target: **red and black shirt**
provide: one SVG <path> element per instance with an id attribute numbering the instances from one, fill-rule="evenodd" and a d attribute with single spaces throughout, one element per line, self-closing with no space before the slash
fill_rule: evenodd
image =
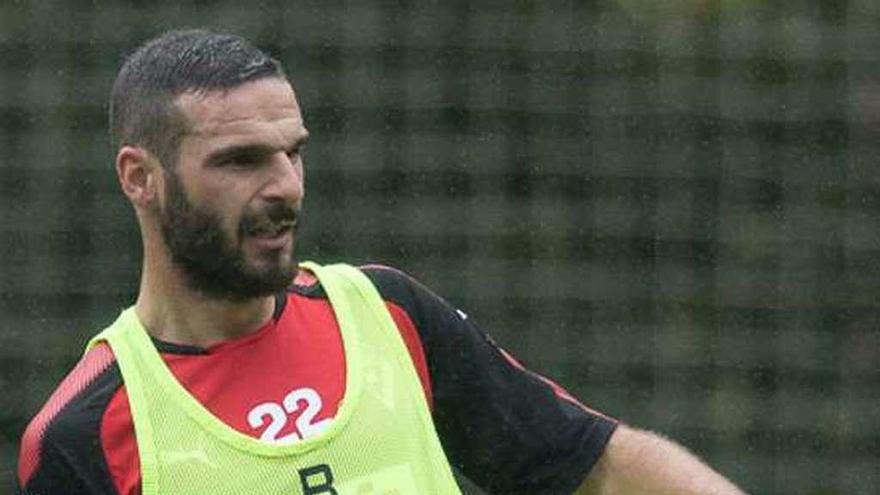
<path id="1" fill-rule="evenodd" d="M 419 376 L 442 446 L 465 493 L 479 492 L 513 494 L 567 494 L 574 491 L 601 454 L 617 422 L 582 405 L 553 382 L 524 368 L 456 309 L 407 275 L 386 267 L 373 266 L 361 268 L 379 290 L 405 342 Z M 306 272 L 302 272 L 290 289 L 277 297 L 274 317 L 256 332 L 206 348 L 176 345 L 154 340 L 159 352 L 177 379 L 216 416 L 244 434 L 270 439 L 298 433 L 299 417 L 275 424 L 262 421 L 255 408 L 268 402 L 279 402 L 294 390 L 308 390 L 320 407 L 311 410 L 311 423 L 333 418 L 345 390 L 345 361 L 341 338 L 329 301 L 320 284 Z M 27 428 L 22 439 L 18 470 L 20 493 L 27 495 L 65 494 L 140 495 L 140 478 L 138 452 L 125 387 L 113 353 L 105 343 L 89 351 L 66 377 Z"/>

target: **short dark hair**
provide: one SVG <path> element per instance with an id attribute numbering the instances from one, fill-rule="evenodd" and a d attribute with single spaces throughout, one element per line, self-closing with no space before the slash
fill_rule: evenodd
<path id="1" fill-rule="evenodd" d="M 111 142 L 118 148 L 125 145 L 138 145 L 153 153 L 165 167 L 174 167 L 180 138 L 188 131 L 186 119 L 175 105 L 175 99 L 186 92 L 205 93 L 218 90 L 228 90 L 258 79 L 273 77 L 285 78 L 280 62 L 264 53 L 246 40 L 236 35 L 218 34 L 203 30 L 178 30 L 167 32 L 145 43 L 126 59 L 113 86 L 109 113 Z"/>

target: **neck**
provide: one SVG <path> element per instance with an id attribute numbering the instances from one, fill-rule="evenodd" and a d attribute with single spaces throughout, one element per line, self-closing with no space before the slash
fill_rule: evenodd
<path id="1" fill-rule="evenodd" d="M 180 268 L 172 263 L 167 256 L 161 256 L 145 245 L 145 257 L 138 298 L 135 307 L 136 313 L 150 335 L 165 342 L 205 347 L 256 331 L 272 317 L 275 305 L 274 295 L 240 301 L 231 301 L 209 297 L 189 287 Z"/>

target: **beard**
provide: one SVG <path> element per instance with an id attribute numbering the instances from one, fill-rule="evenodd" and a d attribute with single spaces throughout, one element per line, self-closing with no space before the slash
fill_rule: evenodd
<path id="1" fill-rule="evenodd" d="M 168 171 L 165 190 L 167 201 L 159 216 L 162 233 L 174 264 L 181 268 L 188 286 L 211 298 L 233 301 L 241 301 L 271 295 L 288 288 L 297 272 L 297 265 L 292 256 L 286 257 L 279 253 L 259 267 L 249 264 L 239 241 L 267 222 L 295 221 L 292 228 L 295 234 L 300 216 L 297 208 L 281 202 L 272 203 L 262 211 L 249 211 L 244 214 L 237 229 L 237 239 L 232 239 L 224 232 L 219 217 L 214 213 L 197 207 L 190 202 L 176 172 Z"/>

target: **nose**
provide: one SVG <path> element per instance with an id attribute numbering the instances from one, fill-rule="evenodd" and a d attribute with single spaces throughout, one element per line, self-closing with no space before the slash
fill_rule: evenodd
<path id="1" fill-rule="evenodd" d="M 304 194 L 303 179 L 303 168 L 302 159 L 299 154 L 291 155 L 283 152 L 279 152 L 272 155 L 269 169 L 271 175 L 261 191 L 264 198 L 269 202 L 280 201 L 290 204 L 297 204 L 301 201 Z"/>

